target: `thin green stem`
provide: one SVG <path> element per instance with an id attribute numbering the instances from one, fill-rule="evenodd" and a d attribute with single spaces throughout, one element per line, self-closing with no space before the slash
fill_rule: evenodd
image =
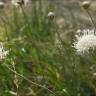
<path id="1" fill-rule="evenodd" d="M 6 34 L 7 40 L 9 40 L 10 39 L 8 34 L 6 21 L 1 17 L 1 19 L 4 24 L 4 26 L 3 24 Z"/>
<path id="2" fill-rule="evenodd" d="M 96 31 L 96 27 L 93 19 L 91 15 L 88 10 L 87 8 L 86 10 L 85 10 L 90 18 L 90 20 L 92 24 Z"/>
<path id="3" fill-rule="evenodd" d="M 12 72 L 23 78 L 25 80 L 32 84 L 45 89 L 47 90 L 55 96 L 57 95 L 52 91 L 46 87 L 34 82 L 30 80 L 24 76 L 16 72 L 7 65 L 4 66 L 7 68 Z"/>

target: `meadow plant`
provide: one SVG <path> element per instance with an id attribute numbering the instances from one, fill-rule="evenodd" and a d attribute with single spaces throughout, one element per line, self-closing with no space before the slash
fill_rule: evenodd
<path id="1" fill-rule="evenodd" d="M 59 27 L 57 23 L 58 15 L 61 10 L 57 12 L 58 7 L 55 6 L 56 3 L 59 7 L 59 0 L 58 2 L 54 0 L 53 1 L 47 0 L 49 1 L 37 0 L 31 0 L 29 5 L 27 5 L 29 1 L 24 0 L 23 3 L 26 1 L 26 5 L 28 7 L 23 7 L 22 2 L 18 1 L 15 2 L 14 6 L 10 10 L 10 14 L 5 10 L 0 18 L 4 26 L 3 27 L 5 30 L 3 34 L 3 38 L 2 40 L 3 44 L 4 44 L 0 51 L 1 52 L 3 47 L 4 47 L 4 53 L 8 49 L 8 53 L 2 61 L 0 65 L 0 78 L 1 76 L 0 83 L 0 96 L 55 96 L 95 96 L 96 87 L 94 83 L 95 79 L 96 64 L 95 53 L 96 44 L 95 26 L 91 26 L 95 30 L 89 30 L 88 28 L 85 30 L 80 30 L 76 34 L 76 30 L 80 27 L 81 21 L 78 20 L 76 21 L 73 12 L 75 12 L 78 9 L 74 9 L 75 11 L 68 11 L 73 5 L 69 6 L 69 5 L 66 5 L 63 13 L 64 19 L 64 24 L 66 24 L 62 27 Z M 83 2 L 83 8 L 89 8 L 89 7 L 89 3 Z M 19 12 L 17 7 L 16 7 L 19 3 L 20 12 Z M 43 2 L 47 2 L 47 9 Z M 94 51 L 94 53 L 90 54 L 90 50 Z M 83 53 L 82 55 L 76 54 L 78 53 Z M 89 19 L 93 22 L 93 18 Z M 14 3 L 13 0 L 12 0 L 12 4 Z M 66 1 L 68 3 L 67 4 L 71 3 Z M 90 17 L 90 14 L 87 15 Z M 89 9 L 87 9 L 88 11 L 89 13 Z M 71 22 L 71 21 L 75 21 L 75 22 Z M 77 22 L 77 25 L 75 25 L 76 23 Z M 66 12 L 67 9 L 68 12 Z M 61 34 L 63 33 L 64 35 Z"/>

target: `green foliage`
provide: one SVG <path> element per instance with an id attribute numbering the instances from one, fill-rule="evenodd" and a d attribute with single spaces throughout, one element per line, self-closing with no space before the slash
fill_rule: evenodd
<path id="1" fill-rule="evenodd" d="M 10 91 L 20 94 L 17 96 L 70 96 L 91 96 L 90 94 L 94 92 L 91 82 L 92 73 L 95 72 L 95 69 L 91 70 L 89 69 L 93 66 L 95 66 L 95 56 L 88 55 L 83 57 L 76 54 L 74 49 L 72 46 L 73 39 L 73 35 L 75 35 L 70 32 L 68 36 L 65 37 L 68 38 L 64 40 L 63 41 L 61 37 L 59 37 L 61 29 L 57 26 L 55 19 L 57 18 L 52 19 L 48 17 L 46 11 L 43 11 L 41 4 L 39 0 L 34 1 L 32 0 L 32 5 L 31 12 L 27 13 L 21 5 L 20 11 L 21 9 L 21 13 L 15 8 L 13 8 L 13 12 L 11 16 L 8 17 L 4 12 L 6 23 L 4 21 L 5 27 L 4 39 L 3 39 L 5 50 L 8 50 L 8 53 L 5 59 L 1 62 L 0 67 L 0 96 L 13 96 L 10 92 Z M 61 48 L 55 44 L 56 39 L 60 39 L 59 40 L 62 44 L 62 48 Z M 54 10 L 54 6 L 50 5 L 50 3 L 49 2 L 49 6 L 51 6 L 51 10 Z M 68 25 L 66 28 L 61 30 L 67 31 L 66 30 L 68 29 Z M 59 38 L 55 38 L 57 33 L 59 35 L 57 36 Z"/>

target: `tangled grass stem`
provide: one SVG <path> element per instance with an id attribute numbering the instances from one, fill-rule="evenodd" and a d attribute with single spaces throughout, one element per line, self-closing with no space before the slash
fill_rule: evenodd
<path id="1" fill-rule="evenodd" d="M 93 19 L 91 15 L 88 10 L 87 8 L 86 10 L 85 10 L 89 17 L 92 24 L 95 29 L 96 32 L 96 27 Z"/>
<path id="2" fill-rule="evenodd" d="M 12 69 L 7 65 L 4 64 L 6 68 L 10 70 L 12 72 L 16 74 L 20 77 L 32 84 L 42 88 L 49 91 L 51 93 L 55 96 L 56 96 L 56 94 L 48 88 L 39 84 L 34 82 L 30 80 L 26 77 L 18 73 Z"/>

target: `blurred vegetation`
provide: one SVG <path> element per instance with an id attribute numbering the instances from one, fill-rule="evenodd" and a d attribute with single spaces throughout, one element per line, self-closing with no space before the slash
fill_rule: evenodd
<path id="1" fill-rule="evenodd" d="M 40 0 L 31 0 L 28 6 L 19 6 L 18 8 L 6 5 L 4 9 L 0 9 L 1 13 L 0 18 L 1 23 L 0 28 L 0 41 L 3 42 L 5 50 L 9 51 L 5 59 L 0 62 L 0 96 L 96 96 L 96 92 L 95 94 L 96 89 L 96 85 L 94 80 L 96 80 L 95 77 L 93 79 L 93 72 L 94 74 L 96 70 L 95 51 L 94 54 L 88 54 L 81 56 L 77 54 L 76 55 L 76 51 L 73 47 L 73 43 L 75 39 L 75 34 L 76 30 L 86 28 L 93 28 L 93 26 L 87 14 L 79 4 L 80 3 L 79 1 L 73 2 L 64 0 Z M 54 14 L 53 18 L 51 18 L 48 15 L 49 12 L 53 12 Z M 93 15 L 95 11 L 95 10 L 89 9 L 89 10 Z M 62 46 L 58 45 L 56 41 L 58 40 L 61 44 Z M 7 6 L 10 10 L 6 10 Z M 95 21 L 94 17 L 92 14 L 94 21 Z"/>

